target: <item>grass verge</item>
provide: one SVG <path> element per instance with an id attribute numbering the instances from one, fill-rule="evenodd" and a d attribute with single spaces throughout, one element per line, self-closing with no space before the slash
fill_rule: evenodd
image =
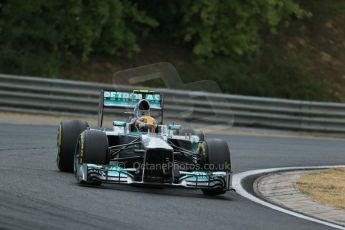
<path id="1" fill-rule="evenodd" d="M 332 169 L 322 170 L 315 172 L 309 173 L 301 176 L 297 183 L 299 189 L 303 192 L 312 197 L 314 200 L 322 203 L 328 205 L 338 208 L 345 209 L 345 168 L 340 168 L 336 169 Z"/>

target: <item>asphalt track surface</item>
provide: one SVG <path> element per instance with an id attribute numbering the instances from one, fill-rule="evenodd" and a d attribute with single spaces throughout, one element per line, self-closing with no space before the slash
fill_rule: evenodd
<path id="1" fill-rule="evenodd" d="M 275 211 L 250 201 L 233 192 L 217 197 L 209 197 L 202 195 L 199 190 L 143 188 L 119 185 L 103 185 L 99 187 L 86 187 L 77 185 L 73 174 L 58 172 L 55 162 L 57 127 L 47 126 L 20 125 L 0 124 L 0 229 L 151 229 L 233 229 L 240 230 L 254 229 L 273 230 L 310 229 L 315 230 L 332 228 L 304 220 Z M 250 136 L 214 136 L 223 138 L 228 141 L 231 147 L 233 164 L 235 173 L 255 169 L 294 166 L 325 165 L 334 165 L 345 164 L 345 141 L 338 139 L 321 139 L 281 138 Z"/>

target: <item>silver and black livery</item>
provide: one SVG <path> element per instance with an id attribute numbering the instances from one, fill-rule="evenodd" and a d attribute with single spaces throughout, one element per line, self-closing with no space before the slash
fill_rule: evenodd
<path id="1" fill-rule="evenodd" d="M 92 130 L 86 122 L 74 120 L 62 121 L 58 130 L 57 151 L 57 164 L 60 171 L 69 172 L 74 172 L 78 183 L 99 184 L 104 183 L 127 184 L 148 184 L 170 186 L 178 186 L 188 188 L 201 189 L 206 195 L 217 195 L 222 194 L 231 189 L 231 164 L 230 153 L 227 143 L 220 139 L 206 139 L 201 131 L 189 129 L 181 129 L 181 126 L 174 123 L 164 125 L 163 118 L 163 96 L 157 92 L 145 90 L 136 90 L 132 92 L 120 92 L 112 90 L 102 90 L 100 97 L 98 128 Z M 151 110 L 158 112 L 160 119 L 154 129 L 139 130 L 134 127 L 132 121 L 135 117 L 138 104 L 144 100 L 149 103 Z M 131 109 L 132 113 L 127 121 L 113 121 L 111 130 L 103 127 L 103 108 L 122 108 Z"/>

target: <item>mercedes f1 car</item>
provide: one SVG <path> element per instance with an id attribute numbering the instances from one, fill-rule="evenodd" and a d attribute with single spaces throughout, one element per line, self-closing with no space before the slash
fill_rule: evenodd
<path id="1" fill-rule="evenodd" d="M 79 183 L 96 184 L 106 183 L 125 184 L 135 184 L 173 186 L 178 186 L 188 188 L 201 189 L 204 194 L 211 195 L 217 195 L 222 194 L 231 189 L 231 163 L 229 147 L 225 141 L 220 139 L 206 139 L 201 131 L 190 129 L 181 129 L 181 125 L 175 123 L 163 124 L 163 96 L 158 92 L 143 90 L 135 90 L 131 92 L 120 92 L 112 90 L 103 90 L 100 95 L 100 99 L 98 119 L 98 128 L 90 128 L 87 122 L 75 120 L 61 121 L 58 131 L 57 146 L 57 165 L 60 171 L 67 172 L 74 172 L 76 178 Z M 123 108 L 130 111 L 130 118 L 126 121 L 112 121 L 112 128 L 107 129 L 103 127 L 104 108 Z M 150 116 L 152 111 L 158 112 L 160 122 Z"/>

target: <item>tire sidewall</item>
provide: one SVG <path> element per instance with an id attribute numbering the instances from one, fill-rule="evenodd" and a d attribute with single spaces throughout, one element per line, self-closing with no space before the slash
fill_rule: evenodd
<path id="1" fill-rule="evenodd" d="M 74 166 L 74 155 L 77 142 L 79 135 L 85 130 L 89 127 L 88 123 L 83 121 L 75 120 L 68 120 L 66 121 L 62 121 L 59 126 L 57 140 L 57 159 L 56 157 L 57 166 L 61 171 L 66 172 L 73 172 Z"/>

